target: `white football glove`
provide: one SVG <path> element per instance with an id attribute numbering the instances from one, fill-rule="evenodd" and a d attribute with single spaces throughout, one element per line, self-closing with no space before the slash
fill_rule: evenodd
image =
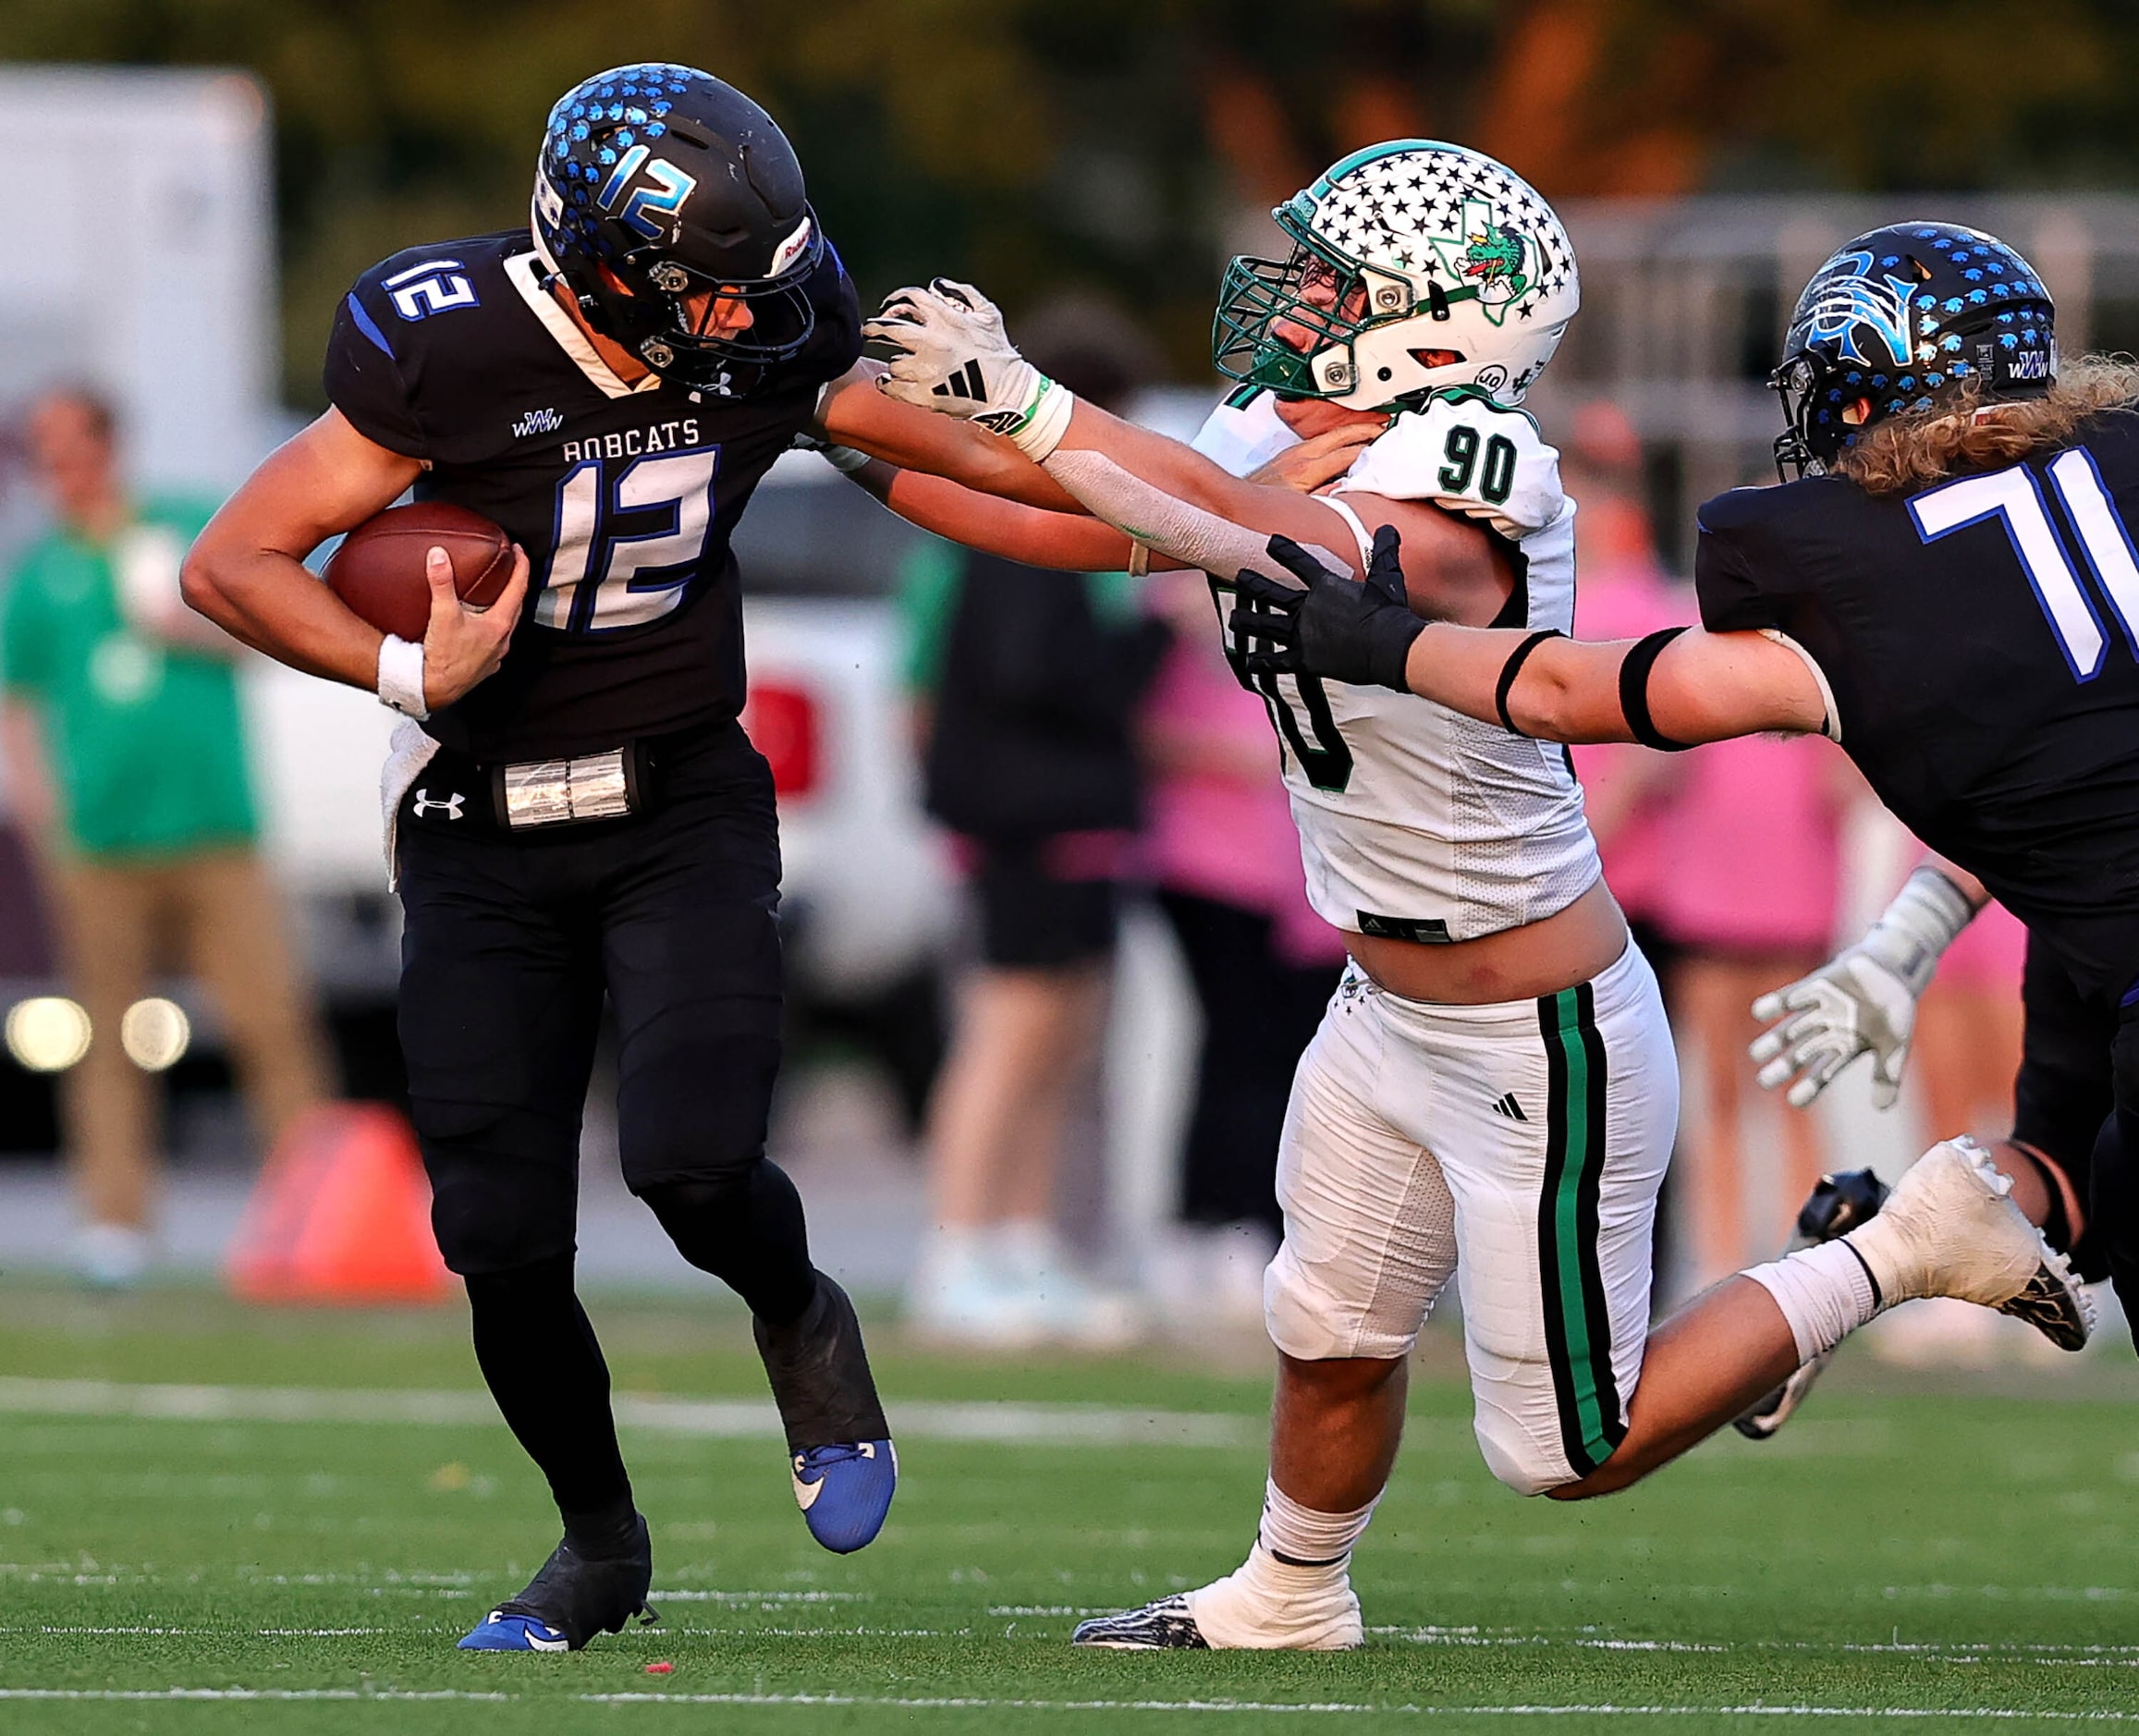
<path id="1" fill-rule="evenodd" d="M 977 422 L 1008 438 L 1038 462 L 1053 452 L 1068 425 L 1074 397 L 1026 361 L 1008 339 L 999 310 L 973 287 L 938 276 L 925 287 L 912 287 L 895 291 L 862 329 L 864 336 L 898 349 L 877 385 L 886 395 L 901 402 Z"/>
<path id="2" fill-rule="evenodd" d="M 1859 1054 L 1874 1055 L 1873 1094 L 1876 1107 L 1888 1109 L 1899 1097 L 1917 1000 L 1934 976 L 1939 958 L 1973 916 L 1975 910 L 1950 879 L 1926 865 L 1919 868 L 1864 938 L 1799 982 L 1760 996 L 1751 1008 L 1754 1018 L 1776 1022 L 1749 1046 L 1750 1057 L 1762 1064 L 1757 1082 L 1769 1089 L 1791 1081 L 1786 1100 L 1794 1107 L 1806 1107 Z"/>

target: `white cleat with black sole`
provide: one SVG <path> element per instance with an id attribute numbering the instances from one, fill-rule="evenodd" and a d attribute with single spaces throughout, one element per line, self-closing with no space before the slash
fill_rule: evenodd
<path id="1" fill-rule="evenodd" d="M 1886 1304 L 1931 1296 L 1956 1297 L 2026 1321 L 2062 1350 L 2078 1351 L 2086 1344 L 2096 1323 L 2095 1306 L 2064 1255 L 2056 1252 L 2011 1200 L 2011 1180 L 1998 1170 L 1984 1147 L 1962 1137 L 1935 1145 L 1898 1180 L 1879 1213 L 1845 1238 L 1864 1260 Z"/>
<path id="2" fill-rule="evenodd" d="M 1318 1567 L 1297 1566 L 1268 1555 L 1258 1542 L 1242 1570 L 1197 1590 L 1165 1597 L 1136 1609 L 1079 1622 L 1070 1638 L 1074 1645 L 1110 1649 L 1234 1649 L 1330 1651 L 1358 1648 L 1365 1639 L 1360 1607 L 1342 1562 Z"/>

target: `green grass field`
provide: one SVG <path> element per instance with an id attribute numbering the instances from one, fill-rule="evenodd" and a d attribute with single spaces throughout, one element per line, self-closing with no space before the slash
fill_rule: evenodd
<path id="1" fill-rule="evenodd" d="M 660 1624 L 563 1657 L 458 1655 L 452 1641 L 547 1553 L 556 1527 L 537 1479 L 500 1424 L 484 1419 L 458 1314 L 247 1314 L 203 1290 L 161 1290 L 112 1303 L 0 1280 L 0 1731 L 1150 1731 L 1213 1729 L 1620 1731 L 2022 1728 L 2139 1719 L 2139 1371 L 2119 1351 L 2066 1378 L 2011 1376 L 2003 1394 L 1897 1387 L 1869 1360 L 1843 1363 L 1807 1416 L 1767 1448 L 1721 1438 L 1632 1495 L 1576 1509 L 1516 1498 L 1488 1479 L 1470 1441 L 1467 1398 L 1445 1339 L 1424 1349 L 1404 1462 L 1355 1570 L 1374 1640 L 1351 1656 L 1080 1655 L 1063 1643 L 1076 1615 L 1198 1583 L 1234 1565 L 1250 1535 L 1260 1491 L 1265 1377 L 1179 1351 L 1124 1361 L 977 1365 L 912 1355 L 879 1331 L 886 1402 L 928 1424 L 903 1440 L 899 1504 L 878 1544 L 853 1559 L 820 1552 L 795 1513 L 776 1442 L 723 1435 L 735 1409 L 679 1410 L 682 1400 L 757 1398 L 763 1388 L 739 1314 L 666 1303 L 596 1304 L 620 1392 L 641 1395 L 626 1443 L 654 1532 Z M 996 1400 L 1031 1439 L 977 1440 L 972 1401 Z"/>

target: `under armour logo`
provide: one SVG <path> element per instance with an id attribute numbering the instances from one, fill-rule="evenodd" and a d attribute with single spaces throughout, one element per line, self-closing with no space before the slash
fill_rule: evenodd
<path id="1" fill-rule="evenodd" d="M 962 369 L 957 371 L 932 390 L 934 396 L 957 397 L 978 400 L 984 399 L 986 393 L 982 373 L 976 358 L 969 361 Z"/>
<path id="2" fill-rule="evenodd" d="M 1527 1119 L 1514 1094 L 1510 1093 L 1496 1100 L 1491 1106 L 1496 1113 L 1517 1122 L 1526 1122 Z"/>
<path id="3" fill-rule="evenodd" d="M 467 797 L 458 791 L 443 801 L 427 800 L 427 789 L 420 787 L 415 790 L 412 807 L 413 815 L 421 820 L 433 812 L 444 813 L 449 820 L 457 821 L 463 817 L 462 807 Z"/>

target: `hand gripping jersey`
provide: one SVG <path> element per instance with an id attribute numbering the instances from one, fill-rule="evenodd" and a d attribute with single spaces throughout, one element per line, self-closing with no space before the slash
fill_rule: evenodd
<path id="1" fill-rule="evenodd" d="M 546 287 L 527 232 L 518 230 L 409 250 L 367 271 L 344 301 L 331 338 L 324 374 L 329 398 L 361 434 L 389 449 L 429 462 L 414 495 L 468 507 L 495 520 L 526 550 L 532 565 L 529 602 L 502 669 L 457 703 L 434 713 L 424 727 L 442 743 L 488 762 L 579 754 L 739 713 L 745 694 L 738 574 L 728 538 L 757 483 L 796 433 L 812 423 L 822 385 L 848 371 L 861 351 L 855 292 L 831 250 L 808 288 L 818 316 L 812 342 L 773 382 L 743 399 L 670 385 L 654 376 L 628 387 L 609 370 Z"/>
<path id="2" fill-rule="evenodd" d="M 1958 477 L 1908 496 L 1876 498 L 1840 476 L 1727 493 L 1702 507 L 1695 577 L 1703 623 L 1710 631 L 1778 628 L 1808 654 L 1832 691 L 1835 733 L 1886 805 L 1924 841 L 1974 874 L 2058 954 L 2084 995 L 2123 996 L 2139 977 L 2139 415 L 2117 410 L 2083 424 L 2072 446 L 2009 468 Z"/>
<path id="3" fill-rule="evenodd" d="M 1310 902 L 1339 930 L 1436 943 L 1470 940 L 1552 916 L 1583 892 L 1602 872 L 1564 748 L 1512 735 L 1413 695 L 1303 678 L 1265 676 L 1255 679 L 1279 734 L 1285 778 L 1300 836 Z M 1365 450 L 1333 493 L 1424 501 L 1484 523 L 1510 545 L 1518 581 L 1496 626 L 1572 630 L 1574 505 L 1559 488 L 1557 456 L 1528 416 L 1460 388 L 1403 414 Z M 1213 412 L 1195 446 L 1230 471 L 1245 475 L 1294 441 L 1267 394 Z M 1362 519 L 1363 554 L 1376 526 Z"/>

